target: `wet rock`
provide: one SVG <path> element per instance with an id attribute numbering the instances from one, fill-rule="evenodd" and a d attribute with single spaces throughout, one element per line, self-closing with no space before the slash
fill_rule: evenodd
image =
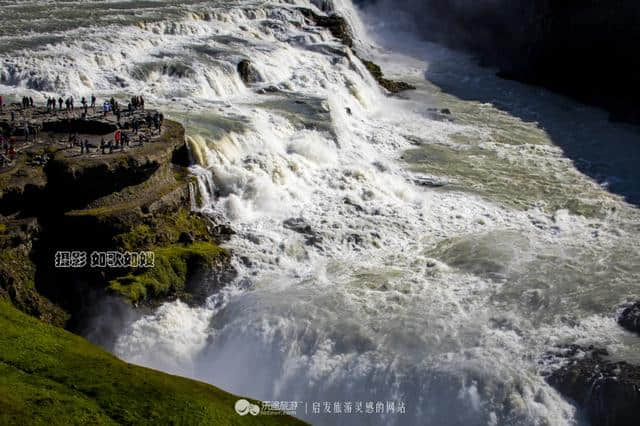
<path id="1" fill-rule="evenodd" d="M 243 82 L 248 85 L 254 83 L 261 81 L 260 75 L 257 71 L 253 66 L 250 60 L 246 59 L 240 61 L 237 66 L 237 70 Z"/>
<path id="2" fill-rule="evenodd" d="M 446 186 L 446 182 L 438 181 L 433 179 L 420 177 L 422 178 L 418 178 L 414 179 L 414 183 L 419 186 L 434 188 Z"/>
<path id="3" fill-rule="evenodd" d="M 357 212 L 364 212 L 365 210 L 363 207 L 358 204 L 354 202 L 349 198 L 348 197 L 343 199 L 344 204 L 354 207 Z"/>
<path id="4" fill-rule="evenodd" d="M 247 240 L 253 243 L 254 244 L 259 245 L 261 244 L 261 240 L 259 236 L 258 236 L 254 234 L 250 233 L 245 236 Z"/>
<path id="5" fill-rule="evenodd" d="M 405 135 L 404 138 L 410 143 L 415 146 L 420 146 L 426 144 L 426 141 L 416 136 L 410 135 Z"/>
<path id="6" fill-rule="evenodd" d="M 451 111 L 449 109 L 445 108 L 444 108 L 440 110 L 440 113 L 446 115 L 451 115 Z"/>
<path id="7" fill-rule="evenodd" d="M 353 46 L 353 38 L 351 29 L 345 18 L 335 14 L 328 16 L 317 15 L 313 10 L 305 8 L 299 8 L 300 12 L 317 26 L 327 28 L 334 37 L 341 40 L 344 45 L 351 47 Z"/>
<path id="8" fill-rule="evenodd" d="M 213 232 L 213 233 L 216 237 L 217 238 L 222 241 L 228 241 L 231 237 L 231 236 L 235 235 L 235 231 L 228 225 L 224 224 L 219 224 L 214 227 Z"/>
<path id="9" fill-rule="evenodd" d="M 309 224 L 302 218 L 289 218 L 284 221 L 283 224 L 284 227 L 298 233 L 310 235 L 314 234 L 314 232 Z"/>
<path id="10" fill-rule="evenodd" d="M 316 234 L 312 235 L 305 238 L 305 245 L 310 246 L 317 246 L 323 242 L 322 237 Z"/>
<path id="11" fill-rule="evenodd" d="M 305 244 L 309 246 L 318 246 L 323 240 L 321 236 L 316 233 L 306 221 L 302 218 L 289 218 L 282 223 L 284 227 L 293 231 L 301 234 L 305 236 Z"/>
<path id="12" fill-rule="evenodd" d="M 277 93 L 281 91 L 280 90 L 278 87 L 271 85 L 270 86 L 259 89 L 257 92 L 259 94 Z"/>
<path id="13" fill-rule="evenodd" d="M 185 286 L 186 295 L 182 295 L 183 299 L 192 306 L 200 306 L 205 303 L 209 296 L 217 292 L 226 285 L 234 280 L 238 275 L 237 270 L 227 263 L 219 266 L 214 269 L 208 268 L 197 268 L 192 271 Z"/>
<path id="14" fill-rule="evenodd" d="M 241 78 L 246 85 L 250 82 L 250 70 L 251 64 L 249 60 L 243 60 L 239 62 L 237 66 L 237 70 Z"/>
<path id="15" fill-rule="evenodd" d="M 324 54 L 328 56 L 334 56 L 333 61 L 334 59 L 334 64 L 342 58 L 349 59 L 348 49 L 342 46 L 336 47 L 330 45 L 322 44 L 318 44 L 309 46 L 305 44 L 305 46 L 308 50 L 313 51 Z"/>
<path id="16" fill-rule="evenodd" d="M 621 326 L 629 331 L 634 332 L 640 334 L 640 301 L 639 301 L 625 307 L 619 315 L 617 319 L 618 322 Z"/>
<path id="17" fill-rule="evenodd" d="M 607 355 L 606 350 L 591 347 L 585 348 L 573 345 L 563 351 L 562 358 L 568 358 L 568 362 L 547 377 L 547 381 L 564 396 L 576 404 L 588 418 L 592 426 L 629 426 L 638 424 L 638 407 L 640 407 L 640 367 L 624 362 L 612 362 L 605 359 Z"/>
<path id="18" fill-rule="evenodd" d="M 188 145 L 185 143 L 174 149 L 172 156 L 172 163 L 185 167 L 191 166 L 192 162 L 191 156 L 189 150 Z"/>
<path id="19" fill-rule="evenodd" d="M 353 233 L 347 236 L 346 241 L 357 246 L 362 246 L 364 242 L 364 238 L 359 234 Z"/>
<path id="20" fill-rule="evenodd" d="M 385 165 L 378 161 L 376 161 L 371 164 L 379 171 L 382 172 L 386 172 L 388 169 Z"/>
<path id="21" fill-rule="evenodd" d="M 395 94 L 408 90 L 414 90 L 416 86 L 413 86 L 405 82 L 399 81 L 395 81 L 385 78 L 380 66 L 371 61 L 361 58 L 359 58 L 373 77 L 379 84 L 381 86 L 390 92 L 390 93 Z"/>

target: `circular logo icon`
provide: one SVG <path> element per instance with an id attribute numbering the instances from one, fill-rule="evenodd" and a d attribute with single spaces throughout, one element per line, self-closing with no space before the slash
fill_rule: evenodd
<path id="1" fill-rule="evenodd" d="M 244 416 L 250 414 L 254 416 L 258 415 L 260 411 L 260 407 L 258 405 L 250 403 L 247 399 L 239 399 L 234 406 L 235 410 L 240 416 Z"/>

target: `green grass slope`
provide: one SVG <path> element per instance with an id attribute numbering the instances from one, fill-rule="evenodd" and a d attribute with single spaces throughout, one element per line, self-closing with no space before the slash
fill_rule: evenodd
<path id="1" fill-rule="evenodd" d="M 101 425 L 118 424 L 253 425 L 284 425 L 305 424 L 289 416 L 240 416 L 235 413 L 234 404 L 238 397 L 206 384 L 125 363 L 82 338 L 57 327 L 48 325 L 19 311 L 6 301 L 0 300 L 0 424 L 22 425 L 91 424 Z"/>

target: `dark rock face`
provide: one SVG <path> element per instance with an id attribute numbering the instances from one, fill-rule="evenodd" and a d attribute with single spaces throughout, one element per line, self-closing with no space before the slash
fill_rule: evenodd
<path id="1" fill-rule="evenodd" d="M 178 242 L 185 245 L 194 244 L 195 240 L 192 234 L 186 232 L 182 232 L 179 237 Z"/>
<path id="2" fill-rule="evenodd" d="M 318 235 L 306 221 L 302 218 L 290 218 L 283 221 L 283 226 L 286 228 L 303 235 L 305 238 L 305 245 L 312 245 L 316 246 L 322 242 L 322 236 Z"/>
<path id="3" fill-rule="evenodd" d="M 172 156 L 172 163 L 184 167 L 189 167 L 193 163 L 189 149 L 187 144 L 184 144 L 174 149 Z"/>
<path id="4" fill-rule="evenodd" d="M 567 0 L 563 1 L 543 0 L 359 0 L 360 4 L 369 5 L 374 4 L 389 16 L 399 11 L 415 23 L 416 30 L 427 39 L 477 54 L 482 63 L 499 67 L 501 76 L 547 87 L 570 95 L 582 101 L 600 105 L 612 111 L 612 118 L 640 122 L 640 108 L 637 103 L 640 96 L 640 57 L 637 53 L 640 40 L 640 2 L 633 0 Z"/>
<path id="5" fill-rule="evenodd" d="M 327 16 L 318 15 L 310 9 L 304 8 L 300 8 L 301 13 L 308 19 L 318 26 L 329 29 L 333 36 L 342 41 L 346 46 L 353 47 L 353 36 L 350 28 L 346 20 L 341 16 L 334 14 Z"/>
<path id="6" fill-rule="evenodd" d="M 16 307 L 47 322 L 77 330 L 82 327 L 86 318 L 94 313 L 94 304 L 108 295 L 116 295 L 133 304 L 152 305 L 159 301 L 180 297 L 184 300 L 197 303 L 233 274 L 228 252 L 217 245 L 231 236 L 231 230 L 206 216 L 190 212 L 190 189 L 194 179 L 188 175 L 189 153 L 184 140 L 184 128 L 177 123 L 167 120 L 162 134 L 145 146 L 108 156 L 67 156 L 63 150 L 56 151 L 44 166 L 31 166 L 24 161 L 2 176 L 0 187 L 0 298 L 8 298 Z M 92 252 L 137 252 L 150 250 L 156 253 L 154 268 L 144 269 L 123 263 L 112 267 L 90 266 Z M 76 268 L 55 267 L 58 252 L 85 252 L 85 262 Z"/>
<path id="7" fill-rule="evenodd" d="M 618 323 L 624 328 L 630 331 L 640 334 L 640 301 L 624 308 L 618 317 Z"/>
<path id="8" fill-rule="evenodd" d="M 252 65 L 251 61 L 245 59 L 240 61 L 237 66 L 237 70 L 243 82 L 248 85 L 254 83 L 259 82 L 261 79 L 260 75 Z"/>
<path id="9" fill-rule="evenodd" d="M 298 233 L 308 235 L 313 235 L 314 232 L 310 225 L 302 218 L 289 218 L 284 221 L 283 224 L 284 227 Z"/>
<path id="10" fill-rule="evenodd" d="M 405 82 L 399 81 L 395 81 L 385 78 L 380 66 L 370 61 L 360 58 L 360 59 L 371 74 L 374 78 L 382 87 L 386 89 L 391 93 L 398 93 L 403 91 L 416 89 L 415 87 Z"/>
<path id="11" fill-rule="evenodd" d="M 315 25 L 329 30 L 333 36 L 341 41 L 346 47 L 353 47 L 353 33 L 346 19 L 334 13 L 326 16 L 316 14 L 313 10 L 305 8 L 299 8 L 301 14 Z M 370 73 L 379 84 L 382 87 L 392 94 L 396 94 L 403 91 L 416 89 L 415 87 L 405 82 L 395 81 L 385 78 L 381 68 L 376 64 L 368 60 L 366 60 L 356 55 L 363 63 Z M 323 11 L 330 12 L 330 9 L 324 1 L 322 4 L 317 4 Z M 348 56 L 343 52 L 334 50 L 331 53 L 341 56 Z M 324 47 L 322 49 L 326 50 L 328 48 Z"/>
<path id="12" fill-rule="evenodd" d="M 628 426 L 637 425 L 640 405 L 640 367 L 623 362 L 611 362 L 604 359 L 607 354 L 605 350 L 572 346 L 565 354 L 569 359 L 568 363 L 547 377 L 547 381 L 563 395 L 576 404 L 587 416 L 592 426 Z"/>

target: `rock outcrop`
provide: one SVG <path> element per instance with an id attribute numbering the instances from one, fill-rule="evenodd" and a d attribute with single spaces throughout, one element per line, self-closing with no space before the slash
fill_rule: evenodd
<path id="1" fill-rule="evenodd" d="M 354 47 L 353 38 L 353 33 L 346 19 L 336 14 L 329 11 L 327 7 L 321 8 L 331 14 L 327 15 L 319 15 L 312 10 L 307 8 L 298 8 L 304 17 L 316 26 L 328 29 L 334 37 L 338 39 L 346 46 L 352 48 Z M 364 59 L 354 52 L 355 56 L 363 63 L 369 72 L 378 83 L 382 87 L 390 93 L 395 94 L 403 91 L 416 89 L 415 87 L 405 82 L 395 81 L 385 78 L 380 66 L 369 60 Z"/>
<path id="2" fill-rule="evenodd" d="M 624 307 L 620 313 L 617 319 L 618 322 L 621 326 L 629 331 L 634 332 L 640 335 L 640 301 Z"/>
<path id="3" fill-rule="evenodd" d="M 359 58 L 373 77 L 380 85 L 391 93 L 398 93 L 403 91 L 416 89 L 415 87 L 405 82 L 400 81 L 396 81 L 385 78 L 380 66 L 371 61 L 365 59 Z"/>
<path id="4" fill-rule="evenodd" d="M 601 349 L 572 346 L 564 351 L 565 364 L 547 377 L 547 381 L 563 395 L 574 403 L 584 412 L 592 426 L 630 426 L 638 424 L 638 407 L 640 407 L 640 367 L 624 362 L 611 362 L 606 359 L 607 352 Z"/>
<path id="5" fill-rule="evenodd" d="M 640 2 L 633 0 L 569 0 L 563 1 L 535 0 L 358 0 L 362 4 L 375 4 L 390 12 L 390 16 L 404 12 L 406 17 L 415 20 L 416 28 L 426 39 L 475 53 L 483 64 L 499 67 L 502 76 L 546 87 L 572 96 L 583 101 L 603 106 L 612 112 L 612 118 L 640 122 L 640 108 L 637 103 L 640 98 L 640 56 L 637 52 L 640 35 Z"/>
<path id="6" fill-rule="evenodd" d="M 161 134 L 153 136 L 149 143 L 105 154 L 95 153 L 80 155 L 74 152 L 78 149 L 61 148 L 57 142 L 45 146 L 47 162 L 32 164 L 27 161 L 31 149 L 42 150 L 41 142 L 30 147 L 26 142 L 14 166 L 0 174 L 0 297 L 8 298 L 21 310 L 55 325 L 64 325 L 73 330 L 82 325 L 84 312 L 96 299 L 106 294 L 117 295 L 134 304 L 153 304 L 172 298 L 199 301 L 216 286 L 233 276 L 234 271 L 229 265 L 229 253 L 217 245 L 229 236 L 219 231 L 220 227 L 209 218 L 191 211 L 192 192 L 198 187 L 188 173 L 189 153 L 185 141 L 184 129 L 180 124 L 166 120 Z M 93 266 L 91 256 L 93 252 L 110 253 L 153 252 L 153 268 L 128 264 Z M 84 253 L 83 265 L 70 267 L 59 266 L 60 253 Z M 93 130 L 107 129 L 109 123 L 105 122 Z M 202 289 L 198 286 L 204 280 L 208 288 Z M 210 279 L 201 279 L 206 273 Z"/>
<path id="7" fill-rule="evenodd" d="M 247 85 L 254 83 L 260 82 L 261 78 L 259 72 L 255 69 L 250 60 L 244 59 L 238 63 L 237 68 L 238 73 L 242 81 Z"/>
<path id="8" fill-rule="evenodd" d="M 300 12 L 317 26 L 327 28 L 333 36 L 342 41 L 343 44 L 349 47 L 353 47 L 353 34 L 347 20 L 336 14 L 331 14 L 327 16 L 317 14 L 313 10 L 305 8 L 299 8 Z"/>
<path id="9" fill-rule="evenodd" d="M 146 132 L 150 137 L 146 143 L 105 153 L 95 149 L 89 154 L 61 140 L 68 135 L 53 134 L 51 141 L 12 141 L 18 148 L 11 165 L 0 170 L 0 377 L 0 424 L 77 423 L 110 424 L 305 424 L 290 416 L 239 417 L 234 407 L 238 397 L 206 384 L 128 364 L 61 327 L 76 331 L 87 329 L 85 319 L 104 295 L 108 294 L 135 305 L 151 305 L 176 297 L 188 302 L 199 302 L 236 273 L 229 263 L 229 253 L 217 244 L 232 234 L 228 228 L 204 215 L 191 211 L 192 189 L 197 187 L 187 169 L 190 158 L 182 125 L 166 120 L 162 132 Z M 98 133 L 111 130 L 108 121 L 90 128 Z M 106 134 L 105 138 L 113 141 L 114 134 Z M 83 258 L 72 253 L 84 253 Z"/>

